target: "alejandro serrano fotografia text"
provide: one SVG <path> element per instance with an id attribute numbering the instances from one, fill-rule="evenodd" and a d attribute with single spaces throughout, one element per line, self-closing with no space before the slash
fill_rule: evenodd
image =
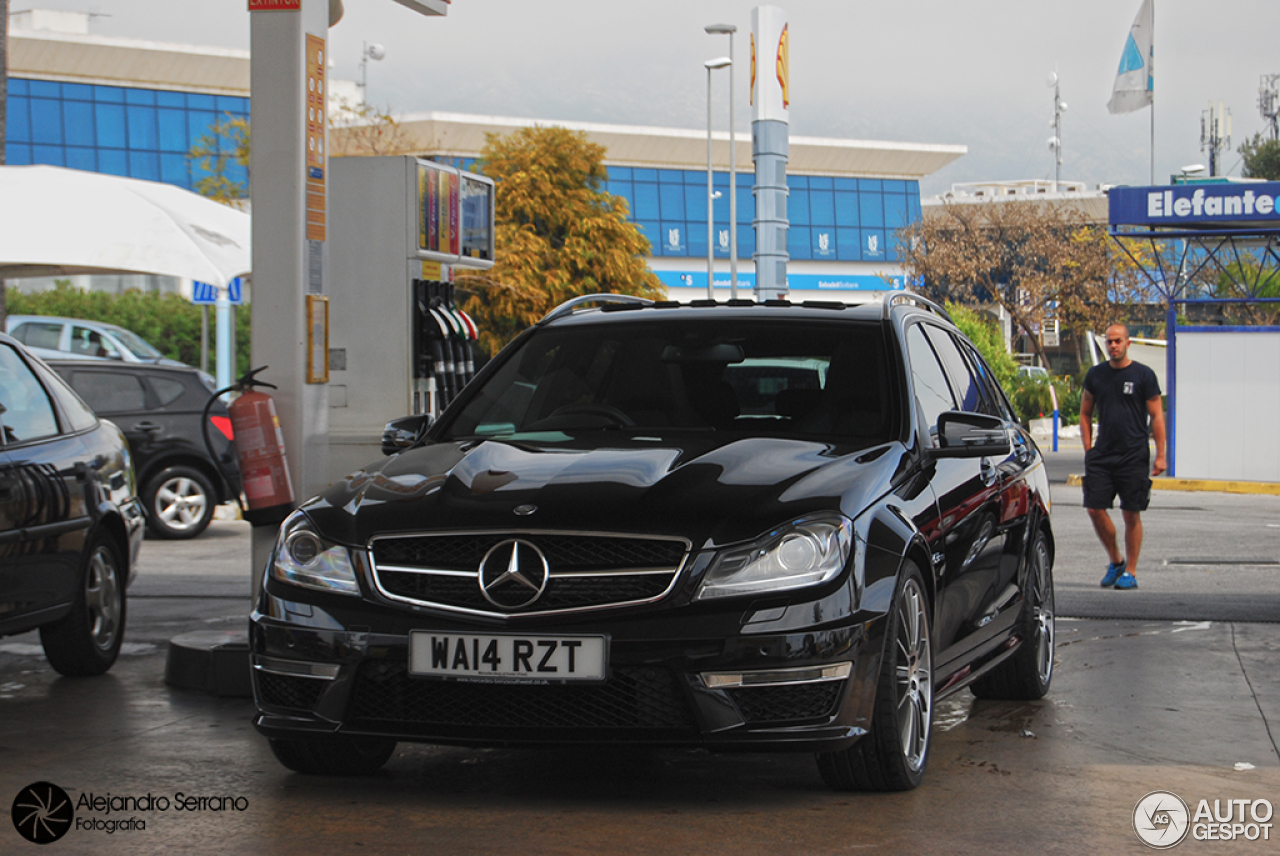
<path id="1" fill-rule="evenodd" d="M 85 792 L 80 795 L 76 805 L 76 809 L 105 814 L 116 812 L 160 812 L 175 811 L 179 812 L 228 811 L 244 812 L 249 808 L 248 797 L 224 795 L 190 795 L 178 792 L 171 796 L 146 794 L 141 796 L 130 796 L 107 794 L 98 795 L 91 792 Z"/>

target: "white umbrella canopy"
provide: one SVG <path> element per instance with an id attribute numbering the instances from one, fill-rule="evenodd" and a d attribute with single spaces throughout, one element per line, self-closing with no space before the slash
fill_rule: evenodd
<path id="1" fill-rule="evenodd" d="M 105 273 L 141 273 L 182 277 L 222 287 L 251 269 L 251 216 L 173 185 L 51 166 L 0 166 L 0 278 Z"/>

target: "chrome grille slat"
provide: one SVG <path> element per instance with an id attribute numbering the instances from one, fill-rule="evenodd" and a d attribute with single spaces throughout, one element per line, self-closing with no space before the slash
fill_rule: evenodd
<path id="1" fill-rule="evenodd" d="M 623 534 L 510 530 L 506 531 L 431 533 L 379 536 L 369 542 L 369 555 L 375 586 L 387 598 L 409 604 L 477 615 L 511 617 L 604 609 L 653 602 L 666 596 L 673 588 L 691 548 L 688 540 Z M 546 589 L 537 601 L 526 608 L 505 610 L 495 606 L 480 592 L 479 566 L 489 549 L 513 537 L 533 543 L 545 554 L 549 567 Z"/>

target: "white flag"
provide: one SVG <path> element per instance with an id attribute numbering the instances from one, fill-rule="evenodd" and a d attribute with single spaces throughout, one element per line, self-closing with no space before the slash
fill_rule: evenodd
<path id="1" fill-rule="evenodd" d="M 1114 114 L 1131 112 L 1153 104 L 1153 9 L 1152 0 L 1143 0 L 1126 40 L 1108 109 Z"/>

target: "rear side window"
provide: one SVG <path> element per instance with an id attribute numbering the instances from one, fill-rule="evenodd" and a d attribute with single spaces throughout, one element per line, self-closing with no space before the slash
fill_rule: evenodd
<path id="1" fill-rule="evenodd" d="M 54 407 L 47 393 L 31 369 L 11 346 L 0 343 L 0 403 L 6 408 L 0 415 L 0 424 L 3 428 L 3 443 L 7 445 L 31 441 L 53 436 L 59 432 Z"/>
<path id="2" fill-rule="evenodd" d="M 12 335 L 20 341 L 29 346 L 53 350 L 59 350 L 62 328 L 62 324 L 45 322 L 25 322 L 14 329 Z"/>
<path id="3" fill-rule="evenodd" d="M 148 376 L 148 381 L 156 398 L 159 407 L 166 407 L 175 402 L 186 392 L 186 385 L 176 378 L 155 376 Z"/>
<path id="4" fill-rule="evenodd" d="M 107 414 L 142 410 L 146 409 L 145 391 L 139 379 L 131 374 L 120 372 L 102 372 L 72 371 L 70 381 L 73 388 L 98 414 Z"/>

